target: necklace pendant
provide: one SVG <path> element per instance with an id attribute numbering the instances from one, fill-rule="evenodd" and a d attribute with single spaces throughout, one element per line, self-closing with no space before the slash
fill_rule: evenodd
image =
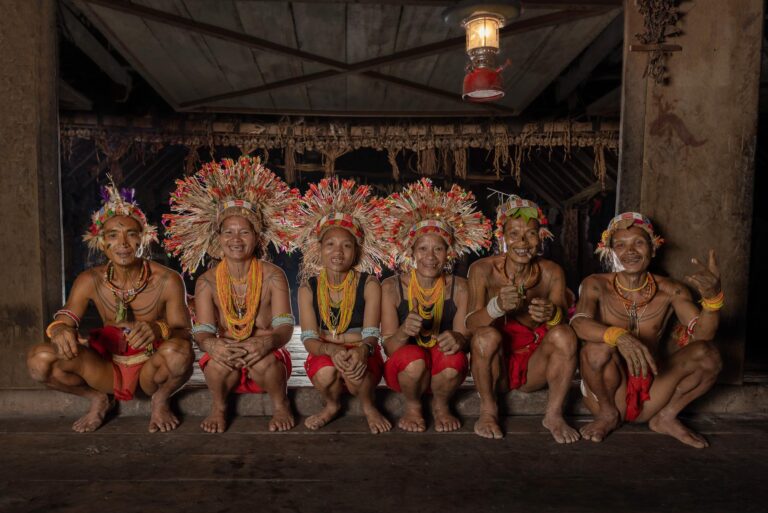
<path id="1" fill-rule="evenodd" d="M 126 319 L 127 309 L 125 304 L 122 300 L 118 299 L 116 302 L 116 310 L 115 321 L 119 323 L 124 321 Z"/>

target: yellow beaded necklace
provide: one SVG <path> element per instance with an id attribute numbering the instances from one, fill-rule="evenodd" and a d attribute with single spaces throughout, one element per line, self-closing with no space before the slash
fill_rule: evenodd
<path id="1" fill-rule="evenodd" d="M 336 285 L 331 284 L 328 279 L 326 270 L 322 269 L 318 278 L 318 287 L 317 291 L 318 299 L 318 304 L 322 321 L 332 334 L 334 338 L 339 334 L 344 333 L 348 328 L 351 320 L 355 302 L 357 285 L 359 277 L 354 270 L 350 270 L 343 281 Z M 331 291 L 342 293 L 341 299 L 334 302 L 330 296 Z M 337 313 L 334 314 L 333 309 L 337 309 Z"/>
<path id="2" fill-rule="evenodd" d="M 443 275 L 440 276 L 432 288 L 426 289 L 420 286 L 418 282 L 416 271 L 412 268 L 408 289 L 408 297 L 409 311 L 413 311 L 415 305 L 419 314 L 425 320 L 433 319 L 431 330 L 426 330 L 422 329 L 416 339 L 418 345 L 426 348 L 430 348 L 436 345 L 443 313 L 445 294 L 445 279 Z"/>
<path id="3" fill-rule="evenodd" d="M 246 291 L 243 299 L 238 300 L 234 287 L 237 281 L 233 279 L 229 272 L 226 258 L 222 260 L 216 268 L 216 285 L 220 308 L 223 312 L 228 329 L 236 340 L 243 340 L 249 337 L 253 331 L 254 324 L 259 307 L 262 282 L 261 262 L 253 257 L 247 274 Z"/>

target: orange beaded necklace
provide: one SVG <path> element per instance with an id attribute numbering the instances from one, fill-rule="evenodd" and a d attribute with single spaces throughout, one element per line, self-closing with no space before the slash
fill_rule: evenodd
<path id="1" fill-rule="evenodd" d="M 416 339 L 418 345 L 426 348 L 430 348 L 436 345 L 443 313 L 445 294 L 445 279 L 442 274 L 431 288 L 423 288 L 418 282 L 416 271 L 412 268 L 408 288 L 408 296 L 409 310 L 413 311 L 414 307 L 417 306 L 419 315 L 426 320 L 433 320 L 431 329 L 427 330 L 422 329 Z"/>
<path id="2" fill-rule="evenodd" d="M 216 286 L 220 307 L 223 312 L 228 329 L 236 340 L 243 340 L 249 337 L 253 331 L 254 324 L 259 307 L 262 283 L 261 263 L 257 258 L 252 258 L 247 275 L 247 281 L 241 279 L 239 283 L 246 282 L 246 292 L 243 296 L 238 297 L 235 287 L 237 281 L 233 279 L 229 271 L 226 259 L 222 260 L 216 268 Z"/>

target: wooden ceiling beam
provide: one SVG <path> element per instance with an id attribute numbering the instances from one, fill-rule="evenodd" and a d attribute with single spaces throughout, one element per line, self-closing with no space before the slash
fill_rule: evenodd
<path id="1" fill-rule="evenodd" d="M 332 69 L 304 76 L 286 79 L 252 88 L 220 94 L 181 103 L 181 109 L 189 109 L 213 102 L 299 85 L 352 73 L 373 76 L 370 71 L 377 68 L 424 57 L 450 49 L 463 46 L 465 42 L 465 37 L 458 37 L 435 43 L 414 48 L 353 64 L 346 63 L 279 44 L 260 38 L 214 25 L 200 22 L 160 10 L 136 4 L 126 0 L 83 0 L 90 3 L 150 20 L 250 47 L 328 66 Z M 574 10 L 572 11 L 560 11 L 513 23 L 502 29 L 501 33 L 502 37 L 568 22 L 602 13 L 602 10 Z M 413 89 L 421 85 L 384 74 L 376 73 L 376 79 L 392 83 Z M 473 104 L 484 110 L 490 110 L 506 114 L 515 114 L 514 109 L 486 104 Z M 446 92 L 424 85 L 420 91 L 447 99 Z M 457 96 L 453 93 L 449 93 L 452 98 Z"/>
<path id="2" fill-rule="evenodd" d="M 623 5 L 623 0 L 585 0 L 581 1 L 573 0 L 523 0 L 524 7 L 537 8 L 568 9 L 578 9 L 585 10 L 603 7 L 619 7 Z M 412 5 L 416 5 L 440 7 L 448 7 L 457 3 L 459 0 L 303 0 L 303 3 L 313 4 L 342 3 L 367 4 L 390 5 L 399 5 L 403 6 Z M 257 1 L 259 0 L 238 0 L 241 2 Z M 284 1 L 282 0 L 265 0 L 268 1 Z"/>

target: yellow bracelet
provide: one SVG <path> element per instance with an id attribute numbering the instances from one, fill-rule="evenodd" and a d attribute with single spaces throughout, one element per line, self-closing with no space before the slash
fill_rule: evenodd
<path id="1" fill-rule="evenodd" d="M 72 328 L 69 324 L 62 320 L 55 320 L 49 324 L 46 328 L 45 333 L 48 338 L 52 338 L 51 329 L 58 325 L 63 325 Z"/>
<path id="2" fill-rule="evenodd" d="M 154 321 L 161 333 L 161 337 L 164 341 L 169 339 L 171 335 L 171 331 L 169 326 L 166 322 L 162 321 Z"/>
<path id="3" fill-rule="evenodd" d="M 556 307 L 555 313 L 551 320 L 550 320 L 546 322 L 547 326 L 553 327 L 557 325 L 561 322 L 562 318 L 562 311 L 560 307 L 556 305 L 555 309 Z"/>
<path id="4" fill-rule="evenodd" d="M 714 297 L 710 298 L 702 298 L 700 301 L 704 310 L 711 311 L 717 311 L 721 309 L 724 305 L 724 295 L 723 291 L 719 291 L 721 292 Z"/>
<path id="5" fill-rule="evenodd" d="M 613 326 L 606 329 L 603 335 L 603 341 L 607 344 L 612 347 L 616 347 L 618 339 L 623 335 L 628 333 L 628 330 L 618 327 L 613 327 Z"/>

